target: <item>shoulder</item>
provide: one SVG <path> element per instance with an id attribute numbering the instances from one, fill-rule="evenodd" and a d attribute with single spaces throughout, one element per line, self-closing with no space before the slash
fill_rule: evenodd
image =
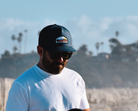
<path id="1" fill-rule="evenodd" d="M 35 70 L 35 66 L 34 66 L 32 67 L 31 68 L 27 70 L 18 77 L 15 81 L 21 83 L 23 83 L 29 80 L 30 80 L 30 78 L 34 77 L 32 75 L 34 74 Z"/>
<path id="2" fill-rule="evenodd" d="M 65 66 L 64 71 L 65 75 L 70 77 L 73 78 L 77 78 L 77 80 L 82 81 L 84 81 L 80 74 L 77 72 L 73 70 L 66 67 Z"/>
<path id="3" fill-rule="evenodd" d="M 81 77 L 79 73 L 74 70 L 70 69 L 66 67 L 65 67 L 63 71 L 67 73 L 72 74 L 78 76 L 80 76 Z"/>

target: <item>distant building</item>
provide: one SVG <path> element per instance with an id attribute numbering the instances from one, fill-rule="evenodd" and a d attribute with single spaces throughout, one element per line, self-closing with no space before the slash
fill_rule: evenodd
<path id="1" fill-rule="evenodd" d="M 108 53 L 100 53 L 96 56 L 94 56 L 93 55 L 92 60 L 102 61 L 105 61 L 109 59 L 110 58 L 110 54 Z"/>

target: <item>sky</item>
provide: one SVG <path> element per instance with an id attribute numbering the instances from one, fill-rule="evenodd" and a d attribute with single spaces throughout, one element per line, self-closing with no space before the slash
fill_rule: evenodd
<path id="1" fill-rule="evenodd" d="M 13 0 L 9 1 L 5 0 L 0 0 L 0 56 L 7 50 L 13 55 L 13 46 L 17 46 L 18 50 L 16 51 L 19 52 L 19 45 L 21 48 L 19 53 L 29 53 L 33 51 L 37 52 L 36 48 L 38 43 L 38 32 L 43 28 L 48 25 L 53 24 L 58 24 L 63 26 L 67 28 L 70 32 L 72 36 L 73 45 L 76 50 L 80 48 L 83 44 L 87 45 L 88 51 L 92 51 L 94 55 L 97 55 L 97 51 L 95 45 L 98 41 L 99 43 L 103 42 L 104 44 L 99 47 L 99 52 L 105 52 L 110 53 L 111 51 L 109 45 L 109 39 L 116 38 L 123 44 L 130 44 L 138 41 L 138 10 L 137 3 L 138 5 L 138 0 L 67 0 L 33 0 L 35 1 L 29 0 Z M 16 39 L 14 42 L 11 38 L 13 34 L 17 38 L 20 32 L 23 34 L 21 44 L 20 46 Z M 118 38 L 115 34 L 116 31 L 120 32 Z M 27 32 L 24 31 L 27 30 Z"/>

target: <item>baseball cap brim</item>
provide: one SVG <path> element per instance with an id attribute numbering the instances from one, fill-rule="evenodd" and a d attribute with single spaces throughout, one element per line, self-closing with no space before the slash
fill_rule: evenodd
<path id="1" fill-rule="evenodd" d="M 52 52 L 76 52 L 76 50 L 71 46 L 66 46 L 62 45 L 64 46 L 60 46 L 54 47 L 46 48 L 47 51 Z"/>

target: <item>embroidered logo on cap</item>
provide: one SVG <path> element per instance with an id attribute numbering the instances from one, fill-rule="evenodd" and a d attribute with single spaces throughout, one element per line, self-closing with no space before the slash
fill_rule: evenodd
<path id="1" fill-rule="evenodd" d="M 62 36 L 63 37 L 59 37 L 56 39 L 56 43 L 68 43 L 68 42 L 67 38 Z"/>

